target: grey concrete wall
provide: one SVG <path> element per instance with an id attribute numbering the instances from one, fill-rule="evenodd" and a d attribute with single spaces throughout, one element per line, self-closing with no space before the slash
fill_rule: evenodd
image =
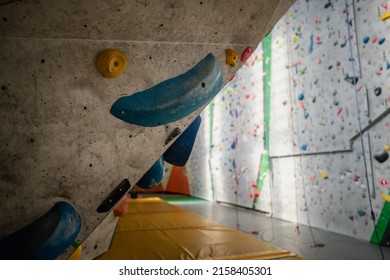
<path id="1" fill-rule="evenodd" d="M 208 53 L 213 52 L 222 66 L 225 82 L 238 70 L 225 64 L 225 48 L 233 48 L 242 53 L 247 45 L 258 43 L 294 1 L 94 1 L 90 0 L 74 1 L 0 1 L 0 116 L 2 120 L 0 134 L 0 239 L 24 226 L 43 214 L 57 201 L 69 201 L 77 208 L 83 218 L 83 227 L 77 241 L 81 242 L 96 228 L 106 215 L 97 213 L 96 208 L 122 179 L 128 178 L 133 186 L 168 146 L 164 145 L 165 139 L 177 127 L 183 130 L 201 112 L 201 108 L 185 119 L 161 127 L 145 128 L 125 123 L 108 114 L 112 103 L 121 96 L 128 95 L 147 88 L 187 70 Z M 127 68 L 122 75 L 114 79 L 104 79 L 96 70 L 96 60 L 98 53 L 107 48 L 115 48 L 124 52 L 128 60 Z"/>

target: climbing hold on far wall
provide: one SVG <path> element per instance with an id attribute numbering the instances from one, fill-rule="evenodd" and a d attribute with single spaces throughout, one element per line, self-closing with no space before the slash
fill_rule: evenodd
<path id="1" fill-rule="evenodd" d="M 320 171 L 320 175 L 324 180 L 325 178 L 325 180 L 329 178 L 328 172 L 324 170 L 322 170 Z"/>
<path id="2" fill-rule="evenodd" d="M 390 145 L 385 144 L 383 149 L 385 150 L 383 151 L 388 151 L 386 152 L 390 151 Z"/>
<path id="3" fill-rule="evenodd" d="M 301 146 L 301 150 L 303 151 L 307 151 L 307 146 L 308 145 L 304 144 L 302 145 Z"/>
<path id="4" fill-rule="evenodd" d="M 370 38 L 371 37 L 365 36 L 363 39 L 363 43 L 366 44 L 369 42 Z"/>
<path id="5" fill-rule="evenodd" d="M 390 195 L 387 195 L 383 193 L 380 195 L 381 198 L 388 202 L 390 202 Z"/>
<path id="6" fill-rule="evenodd" d="M 383 13 L 380 15 L 381 20 L 384 21 L 390 18 L 390 11 L 387 11 Z"/>
<path id="7" fill-rule="evenodd" d="M 360 218 L 361 217 L 362 217 L 366 215 L 366 212 L 363 210 L 358 210 L 357 212 Z"/>
<path id="8" fill-rule="evenodd" d="M 143 177 L 135 184 L 141 188 L 146 189 L 151 189 L 155 187 L 162 181 L 165 171 L 164 166 L 164 162 L 163 157 L 160 157 L 154 164 L 143 176 Z"/>
<path id="9" fill-rule="evenodd" d="M 380 39 L 379 38 L 378 44 L 381 45 L 385 42 L 386 39 L 384 37 Z"/>
<path id="10" fill-rule="evenodd" d="M 382 91 L 381 87 L 378 87 L 374 89 L 374 93 L 376 96 L 380 96 L 382 92 Z"/>
<path id="11" fill-rule="evenodd" d="M 381 187 L 385 188 L 388 187 L 389 183 L 387 179 L 382 178 L 382 180 L 381 178 L 379 182 L 381 186 Z"/>
<path id="12" fill-rule="evenodd" d="M 357 83 L 359 79 L 357 76 L 353 77 L 351 77 L 347 74 L 345 78 L 345 82 L 346 81 L 352 84 L 353 85 L 357 84 Z"/>
<path id="13" fill-rule="evenodd" d="M 253 52 L 253 51 L 252 47 L 248 46 L 242 53 L 240 59 L 242 62 L 246 62 L 250 56 Z"/>
<path id="14" fill-rule="evenodd" d="M 230 49 L 226 49 L 225 51 L 226 57 L 226 64 L 228 64 L 232 66 L 232 67 L 236 66 L 237 59 L 239 56 L 239 54 L 234 50 Z"/>
<path id="15" fill-rule="evenodd" d="M 121 51 L 113 49 L 106 49 L 106 50 L 100 53 L 98 59 L 97 64 L 97 68 L 100 74 L 105 77 L 108 78 L 112 78 L 116 77 L 122 73 L 125 69 L 126 67 L 126 59 L 125 55 Z"/>
<path id="16" fill-rule="evenodd" d="M 387 151 L 383 151 L 383 152 L 375 154 L 374 157 L 379 163 L 384 163 L 389 157 L 389 153 L 388 155 Z"/>

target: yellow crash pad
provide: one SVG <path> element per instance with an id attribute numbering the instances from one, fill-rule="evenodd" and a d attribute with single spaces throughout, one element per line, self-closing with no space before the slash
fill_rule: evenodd
<path id="1" fill-rule="evenodd" d="M 172 260 L 179 259 L 183 260 L 204 259 L 298 259 L 300 258 L 288 251 L 280 249 L 268 243 L 258 240 L 238 231 L 216 223 L 179 207 L 169 204 L 158 198 L 129 200 L 129 212 L 120 218 L 110 250 L 97 259 L 114 260 L 122 259 L 136 260 Z"/>

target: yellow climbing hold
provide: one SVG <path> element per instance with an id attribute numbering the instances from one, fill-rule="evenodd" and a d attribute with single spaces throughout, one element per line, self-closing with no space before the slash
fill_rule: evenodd
<path id="1" fill-rule="evenodd" d="M 384 13 L 380 15 L 381 20 L 384 21 L 385 21 L 385 20 L 390 18 L 390 11 L 388 11 L 384 12 Z"/>
<path id="2" fill-rule="evenodd" d="M 390 150 L 390 145 L 385 144 L 384 147 L 384 151 L 385 151 L 389 152 Z"/>
<path id="3" fill-rule="evenodd" d="M 324 179 L 326 179 L 324 180 L 328 179 L 329 176 L 327 171 L 323 170 L 320 171 L 320 176 Z"/>
<path id="4" fill-rule="evenodd" d="M 379 196 L 381 196 L 381 198 L 388 202 L 390 202 L 390 196 L 383 193 Z"/>
<path id="5" fill-rule="evenodd" d="M 76 249 L 68 258 L 68 260 L 80 260 L 81 258 L 82 247 L 80 244 Z"/>
<path id="6" fill-rule="evenodd" d="M 296 34 L 294 34 L 292 38 L 292 42 L 295 43 L 296 43 L 298 39 L 298 35 Z"/>
<path id="7" fill-rule="evenodd" d="M 116 77 L 121 74 L 124 70 L 126 66 L 126 59 L 125 55 L 121 51 L 113 49 L 107 49 L 100 53 L 98 58 L 97 65 L 98 70 L 101 75 L 107 78 L 112 78 Z"/>
<path id="8" fill-rule="evenodd" d="M 239 54 L 234 50 L 230 49 L 226 49 L 225 51 L 226 55 L 226 64 L 228 64 L 232 66 L 233 68 L 236 64 L 236 62 L 239 56 Z"/>

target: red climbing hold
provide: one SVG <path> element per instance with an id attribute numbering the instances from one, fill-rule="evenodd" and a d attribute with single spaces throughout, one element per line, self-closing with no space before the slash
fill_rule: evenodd
<path id="1" fill-rule="evenodd" d="M 242 62 L 246 62 L 250 56 L 253 52 L 253 51 L 252 47 L 248 46 L 243 52 L 241 55 L 240 59 Z"/>
<path id="2" fill-rule="evenodd" d="M 387 179 L 381 179 L 380 182 L 381 186 L 385 188 L 388 187 L 389 183 Z"/>

